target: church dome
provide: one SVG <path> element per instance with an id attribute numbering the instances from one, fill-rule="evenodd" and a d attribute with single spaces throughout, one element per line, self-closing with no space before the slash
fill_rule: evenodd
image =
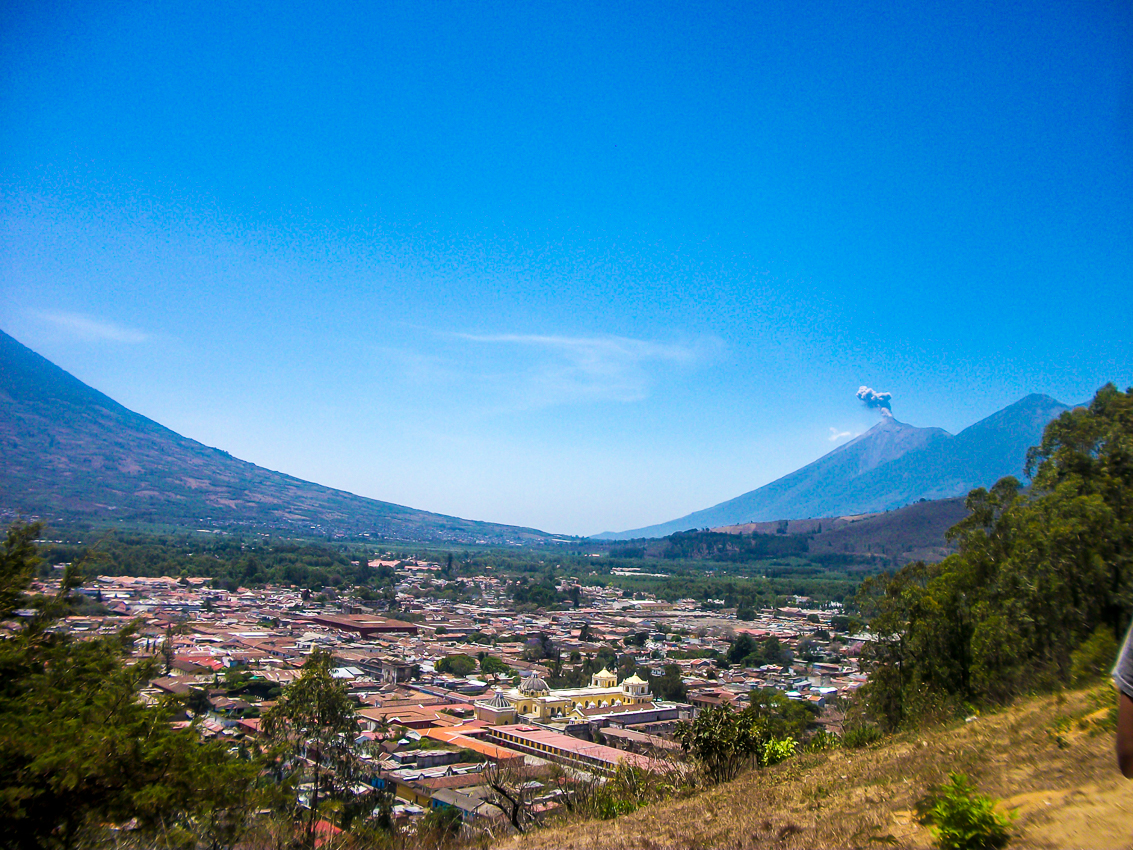
<path id="1" fill-rule="evenodd" d="M 498 709 L 508 709 L 512 707 L 511 703 L 507 699 L 503 694 L 501 690 L 496 689 L 493 698 L 483 704 L 488 707 Z"/>
<path id="2" fill-rule="evenodd" d="M 549 693 L 550 689 L 545 681 L 532 672 L 528 677 L 521 680 L 519 687 L 520 692 L 526 694 L 532 694 Z"/>

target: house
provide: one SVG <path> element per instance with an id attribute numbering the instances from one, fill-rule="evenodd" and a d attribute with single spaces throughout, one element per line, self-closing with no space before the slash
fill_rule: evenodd
<path id="1" fill-rule="evenodd" d="M 381 663 L 381 667 L 380 672 L 382 684 L 399 684 L 410 681 L 413 677 L 414 669 L 415 665 L 410 664 L 391 659 L 382 658 Z"/>

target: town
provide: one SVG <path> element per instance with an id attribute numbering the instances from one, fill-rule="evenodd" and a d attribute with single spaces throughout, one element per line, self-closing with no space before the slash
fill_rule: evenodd
<path id="1" fill-rule="evenodd" d="M 851 635 L 840 603 L 814 604 L 808 597 L 793 597 L 790 605 L 745 612 L 745 618 L 701 600 L 662 601 L 650 594 L 581 583 L 563 576 L 556 590 L 574 604 L 563 610 L 518 610 L 501 574 L 461 578 L 458 600 L 443 598 L 452 581 L 438 562 L 376 558 L 366 565 L 391 577 L 389 590 L 377 598 L 365 588 L 276 586 L 226 588 L 205 577 L 96 576 L 77 590 L 89 604 L 62 622 L 75 638 L 111 634 L 131 619 L 139 622 L 132 653 L 158 660 L 161 673 L 141 692 L 149 702 L 177 697 L 185 707 L 178 721 L 236 749 L 257 746 L 262 738 L 261 720 L 315 652 L 329 655 L 332 674 L 353 701 L 365 784 L 386 794 L 390 821 L 406 827 L 431 812 L 448 811 L 470 830 L 516 819 L 499 793 L 502 771 L 522 779 L 524 815 L 536 821 L 557 809 L 564 792 L 551 778 L 567 771 L 601 780 L 625 765 L 662 770 L 679 763 L 681 751 L 673 732 L 703 709 L 724 706 L 740 712 L 756 694 L 773 691 L 807 708 L 807 731 L 841 734 L 845 702 L 867 681 L 856 660 L 869 634 Z M 52 594 L 60 580 L 45 579 L 33 589 Z"/>

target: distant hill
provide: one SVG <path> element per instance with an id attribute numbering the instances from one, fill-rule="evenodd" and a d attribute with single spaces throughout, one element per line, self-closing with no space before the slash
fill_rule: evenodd
<path id="1" fill-rule="evenodd" d="M 811 557 L 849 556 L 856 561 L 863 557 L 889 560 L 901 564 L 916 560 L 936 562 L 956 550 L 946 539 L 945 533 L 968 515 L 964 498 L 918 501 L 905 507 L 885 512 L 833 517 L 744 524 L 714 528 L 716 532 L 786 536 L 802 535 L 807 537 L 806 554 Z"/>
<path id="2" fill-rule="evenodd" d="M 977 487 L 990 485 L 1007 474 L 1022 478 L 1027 448 L 1039 442 L 1045 425 L 1069 407 L 1047 396 L 1034 393 L 975 424 L 955 436 L 939 428 L 919 428 L 900 422 L 887 414 L 869 431 L 804 467 L 762 487 L 712 507 L 662 524 L 621 532 L 607 532 L 597 537 L 607 539 L 661 537 L 687 529 L 820 517 L 835 517 L 891 510 L 924 499 L 933 500 L 960 496 Z"/>
<path id="3" fill-rule="evenodd" d="M 536 530 L 456 518 L 362 497 L 265 469 L 182 436 L 130 410 L 83 383 L 0 330 L 0 514 L 95 523 L 144 523 L 191 528 L 241 528 L 323 536 L 359 536 L 411 541 L 449 541 L 467 543 L 536 543 L 549 541 L 549 536 Z"/>
<path id="4" fill-rule="evenodd" d="M 643 538 L 608 542 L 610 556 L 618 558 L 702 558 L 708 560 L 747 562 L 796 556 L 852 571 L 872 571 L 882 567 L 899 566 L 914 561 L 938 562 L 957 549 L 947 538 L 945 533 L 968 515 L 964 497 L 919 502 L 891 511 L 846 516 L 753 523 L 717 527 L 706 531 L 683 531 L 661 538 Z"/>

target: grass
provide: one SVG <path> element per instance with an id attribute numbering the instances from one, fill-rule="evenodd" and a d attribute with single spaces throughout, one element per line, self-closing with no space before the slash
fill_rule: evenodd
<path id="1" fill-rule="evenodd" d="M 752 773 L 689 798 L 655 804 L 611 821 L 573 823 L 505 841 L 500 850 L 538 850 L 544 848 L 655 850 L 706 848 L 824 848 L 933 847 L 933 833 L 916 818 L 916 804 L 954 772 L 967 774 L 979 791 L 1001 801 L 997 808 L 1014 816 L 1010 847 L 1057 848 L 1071 847 L 1112 848 L 1129 846 L 1133 788 L 1117 771 L 1113 754 L 1113 690 L 1108 684 L 1084 690 L 1028 699 L 1002 711 L 953 724 L 895 736 L 861 749 L 804 754 L 772 768 Z"/>

